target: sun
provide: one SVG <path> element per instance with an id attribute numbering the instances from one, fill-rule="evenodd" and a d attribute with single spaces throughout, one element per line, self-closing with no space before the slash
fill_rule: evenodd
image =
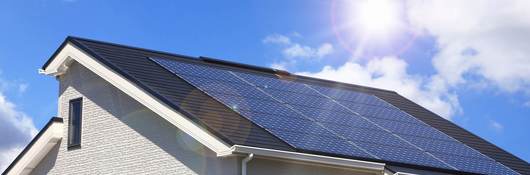
<path id="1" fill-rule="evenodd" d="M 353 58 L 368 58 L 391 55 L 398 55 L 408 50 L 415 40 L 419 33 L 415 29 L 408 21 L 405 1 L 401 0 L 335 0 L 331 6 L 331 18 L 332 28 L 335 35 L 341 46 L 351 53 Z"/>
<path id="2" fill-rule="evenodd" d="M 364 35 L 377 35 L 375 36 L 387 35 L 398 29 L 401 22 L 401 20 L 398 3 L 394 0 L 364 0 L 362 1 L 357 1 L 353 6 L 350 11 L 350 18 L 354 19 L 356 26 L 360 32 Z"/>

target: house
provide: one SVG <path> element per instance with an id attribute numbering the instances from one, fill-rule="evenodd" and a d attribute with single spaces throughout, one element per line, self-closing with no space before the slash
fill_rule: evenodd
<path id="1" fill-rule="evenodd" d="M 273 174 L 277 175 L 300 174 L 364 175 L 369 174 L 530 174 L 530 164 L 448 121 L 392 91 L 294 75 L 284 71 L 236 63 L 204 57 L 192 57 L 74 37 L 68 37 L 42 68 L 41 73 L 55 77 L 59 83 L 58 112 L 4 172 L 9 175 L 14 174 L 210 174 L 247 175 Z"/>

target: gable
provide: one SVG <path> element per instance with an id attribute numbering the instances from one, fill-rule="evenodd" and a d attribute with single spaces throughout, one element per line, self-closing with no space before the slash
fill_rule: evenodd
<path id="1" fill-rule="evenodd" d="M 58 115 L 63 118 L 65 123 L 69 123 L 69 100 L 82 98 L 82 117 L 81 146 L 72 148 L 68 145 L 67 132 L 69 126 L 65 126 L 62 134 L 64 139 L 38 165 L 31 174 L 147 174 L 155 172 L 162 174 L 171 174 L 176 172 L 180 174 L 213 174 L 217 172 L 221 174 L 235 174 L 237 170 L 237 158 L 218 159 L 215 153 L 152 111 L 83 66 L 74 62 L 69 67 L 68 71 L 58 78 L 60 85 Z"/>
<path id="2" fill-rule="evenodd" d="M 137 81 L 131 82 L 128 75 L 123 73 L 123 71 L 110 67 L 116 67 L 112 64 L 108 63 L 108 61 L 96 58 L 79 49 L 78 46 L 66 41 L 66 44 L 63 44 L 59 51 L 54 54 L 53 59 L 47 63 L 48 66 L 41 72 L 44 74 L 57 76 L 65 73 L 71 63 L 76 62 L 88 69 L 145 106 L 181 130 L 188 134 L 213 151 L 217 153 L 224 152 L 229 149 L 230 146 L 221 139 L 211 134 L 200 125 L 193 121 L 181 113 L 184 111 L 178 111 L 178 108 L 173 108 L 152 93 L 148 92 L 149 88 L 139 88 L 143 85 L 139 83 L 132 83 Z"/>

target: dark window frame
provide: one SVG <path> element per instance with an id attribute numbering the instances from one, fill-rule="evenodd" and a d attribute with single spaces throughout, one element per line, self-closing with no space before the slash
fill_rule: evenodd
<path id="1" fill-rule="evenodd" d="M 81 96 L 80 98 L 71 99 L 69 102 L 68 111 L 68 140 L 67 139 L 68 145 L 68 149 L 76 148 L 80 148 L 81 144 L 82 122 L 82 115 L 83 111 L 82 108 L 83 104 L 83 100 Z M 79 109 L 77 123 L 74 123 L 73 116 L 74 118 L 74 105 L 77 105 L 75 104 L 79 105 Z M 78 124 L 77 125 L 74 131 L 73 128 L 74 124 Z M 79 138 L 74 138 L 77 136 Z"/>

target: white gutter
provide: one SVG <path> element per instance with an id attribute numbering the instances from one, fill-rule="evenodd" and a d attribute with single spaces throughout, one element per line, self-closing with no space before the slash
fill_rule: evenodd
<path id="1" fill-rule="evenodd" d="M 326 156 L 311 154 L 295 152 L 278 150 L 246 146 L 239 145 L 235 145 L 231 147 L 231 151 L 228 151 L 218 155 L 221 156 L 231 156 L 239 154 L 250 154 L 253 156 L 258 156 L 263 157 L 284 159 L 297 161 L 304 162 L 321 164 L 352 168 L 361 170 L 375 172 L 382 175 L 385 169 L 385 164 L 381 163 L 365 161 L 351 159 L 341 158 Z M 242 162 L 245 169 L 242 173 L 246 173 L 246 162 Z M 250 155 L 242 161 L 244 161 L 247 159 L 251 160 Z"/>
<path id="2" fill-rule="evenodd" d="M 417 174 L 409 173 L 401 172 L 397 172 L 393 174 L 396 175 L 419 175 Z"/>
<path id="3" fill-rule="evenodd" d="M 241 169 L 242 175 L 247 175 L 247 163 L 253 159 L 254 155 L 253 153 L 250 153 L 247 157 L 242 160 L 242 171 Z"/>

